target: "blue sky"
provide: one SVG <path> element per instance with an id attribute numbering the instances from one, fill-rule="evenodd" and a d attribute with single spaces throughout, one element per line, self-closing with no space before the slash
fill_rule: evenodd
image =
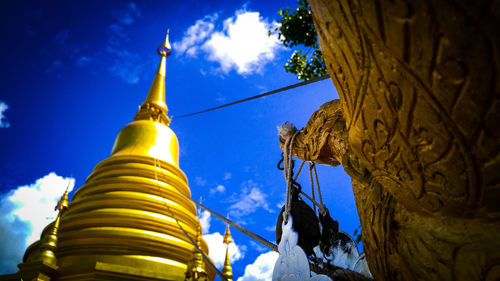
<path id="1" fill-rule="evenodd" d="M 120 129 L 131 122 L 138 107 L 145 98 L 159 61 L 156 51 L 168 27 L 175 52 L 168 60 L 166 84 L 167 101 L 170 116 L 182 115 L 258 94 L 298 82 L 294 76 L 285 72 L 283 66 L 292 51 L 281 46 L 274 37 L 267 37 L 267 31 L 279 18 L 277 11 L 285 6 L 296 7 L 296 1 L 136 1 L 1 1 L 0 6 L 0 53 L 0 174 L 1 212 L 0 273 L 14 272 L 22 257 L 27 241 L 32 241 L 53 215 L 53 202 L 62 192 L 69 181 L 75 190 L 82 185 L 96 164 L 109 156 L 115 138 Z M 301 129 L 310 115 L 326 101 L 339 98 L 330 79 L 301 88 L 197 116 L 175 120 L 170 124 L 180 141 L 180 167 L 188 177 L 193 198 L 202 198 L 205 204 L 243 224 L 249 229 L 274 242 L 275 236 L 273 228 L 284 198 L 285 184 L 282 173 L 275 168 L 280 155 L 276 126 L 288 120 Z M 351 234 L 359 224 L 349 178 L 340 167 L 318 167 L 324 201 L 335 219 L 339 220 L 341 229 Z M 233 228 L 232 232 L 236 244 L 232 246 L 234 275 L 241 280 L 259 280 L 250 272 L 265 271 L 265 263 L 274 258 L 267 250 Z M 215 245 L 224 230 L 224 223 L 204 213 L 205 239 Z M 305 187 L 309 187 L 308 174 L 303 172 L 299 182 Z M 246 265 L 252 265 L 246 273 Z"/>

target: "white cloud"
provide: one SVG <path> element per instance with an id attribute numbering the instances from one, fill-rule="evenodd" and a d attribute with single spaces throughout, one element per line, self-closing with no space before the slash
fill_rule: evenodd
<path id="1" fill-rule="evenodd" d="M 242 183 L 242 192 L 239 197 L 234 204 L 229 207 L 229 213 L 231 217 L 241 218 L 241 217 L 255 212 L 258 208 L 262 208 L 266 210 L 271 213 L 275 212 L 274 210 L 270 209 L 266 199 L 267 195 L 260 190 L 257 184 L 251 180 L 247 180 L 249 181 Z"/>
<path id="2" fill-rule="evenodd" d="M 236 280 L 238 281 L 264 281 L 271 280 L 275 263 L 278 258 L 279 253 L 272 251 L 262 254 L 256 259 L 254 263 L 246 266 L 244 275 Z"/>
<path id="3" fill-rule="evenodd" d="M 272 226 L 265 227 L 265 230 L 273 232 L 277 231 L 276 230 L 276 225 L 272 225 Z"/>
<path id="4" fill-rule="evenodd" d="M 220 103 L 222 103 L 226 101 L 226 97 L 224 96 L 219 92 L 218 92 L 216 97 L 215 100 Z M 226 173 L 224 179 L 225 180 L 227 180 L 231 178 L 231 173 Z M 227 175 L 229 175 L 228 179 L 227 176 Z"/>
<path id="5" fill-rule="evenodd" d="M 144 60 L 139 54 L 131 52 L 121 48 L 115 48 L 110 45 L 106 48 L 113 58 L 112 65 L 108 69 L 111 73 L 119 77 L 127 83 L 130 84 L 137 84 L 140 80 L 141 76 L 143 76 L 144 71 L 147 67 L 151 65 L 152 61 L 150 60 Z"/>
<path id="6" fill-rule="evenodd" d="M 26 247 L 40 238 L 40 234 L 45 226 L 55 219 L 57 212 L 54 208 L 68 185 L 71 191 L 74 186 L 74 179 L 58 176 L 54 173 L 50 173 L 32 184 L 18 187 L 3 195 L 0 204 L 0 232 L 0 236 L 5 243 L 0 244 L 0 273 L 12 273 L 17 271 L 16 265 L 21 262 Z"/>
<path id="7" fill-rule="evenodd" d="M 258 73 L 263 69 L 264 65 L 274 59 L 276 52 L 282 47 L 276 35 L 268 36 L 268 30 L 272 29 L 276 24 L 275 22 L 269 22 L 261 17 L 259 12 L 250 12 L 242 9 L 236 11 L 234 16 L 224 19 L 221 30 L 215 30 L 217 18 L 217 14 L 208 15 L 198 21 L 193 25 L 189 27 L 181 41 L 174 43 L 174 48 L 179 55 L 185 54 L 191 57 L 196 57 L 200 50 L 206 52 L 208 60 L 219 63 L 221 67 L 217 70 L 227 74 L 234 69 L 239 74 L 247 74 Z"/>
<path id="8" fill-rule="evenodd" d="M 225 258 L 226 245 L 223 242 L 223 235 L 218 232 L 207 234 L 209 230 L 210 226 L 211 214 L 207 211 L 203 211 L 200 216 L 199 220 L 202 227 L 203 234 L 202 238 L 206 241 L 209 248 L 209 254 L 210 258 L 214 261 L 215 265 L 219 268 L 223 265 Z M 244 247 L 239 246 L 233 242 L 229 244 L 229 253 L 231 262 L 234 262 L 238 260 L 243 258 Z"/>
<path id="9" fill-rule="evenodd" d="M 10 123 L 6 120 L 6 115 L 5 117 L 4 113 L 9 107 L 5 102 L 1 101 L 0 102 L 0 128 L 6 128 L 10 127 Z"/>
<path id="10" fill-rule="evenodd" d="M 265 64 L 274 59 L 276 51 L 280 48 L 280 43 L 276 35 L 268 36 L 268 32 L 274 23 L 270 23 L 260 17 L 259 12 L 250 12 L 243 10 L 237 10 L 235 16 L 225 20 L 223 24 L 223 31 L 214 32 L 201 48 L 208 53 L 208 60 L 218 62 L 223 73 L 227 73 L 233 69 L 239 74 L 248 74 L 260 72 Z"/>
<path id="11" fill-rule="evenodd" d="M 124 26 L 117 24 L 111 24 L 109 27 L 109 28 L 113 35 L 114 35 L 118 38 L 125 41 L 129 41 L 130 39 L 128 35 L 126 34 Z"/>
<path id="12" fill-rule="evenodd" d="M 203 239 L 207 242 L 209 249 L 209 257 L 213 260 L 215 265 L 219 268 L 224 264 L 226 250 L 226 246 L 223 242 L 223 235 L 217 232 L 211 234 L 203 235 Z M 233 242 L 229 244 L 229 253 L 230 259 L 232 263 L 243 258 L 244 256 L 242 249 L 236 244 Z"/>
<path id="13" fill-rule="evenodd" d="M 207 183 L 207 181 L 201 177 L 197 176 L 198 177 L 195 177 L 194 181 L 196 185 L 201 186 L 205 186 Z"/>
<path id="14" fill-rule="evenodd" d="M 130 25 L 134 23 L 137 18 L 141 17 L 141 12 L 135 3 L 131 2 L 122 9 L 112 10 L 111 13 L 116 21 L 109 25 L 110 35 L 106 49 L 109 53 L 110 65 L 108 69 L 111 73 L 120 78 L 129 84 L 137 84 L 144 75 L 144 71 L 154 65 L 152 58 L 145 58 L 137 53 L 129 51 L 125 48 L 128 46 L 122 47 L 123 43 L 131 41 L 126 30 Z"/>
<path id="15" fill-rule="evenodd" d="M 208 233 L 210 227 L 211 215 L 208 211 L 202 211 L 199 219 L 201 226 L 202 230 L 202 234 L 204 234 Z"/>
<path id="16" fill-rule="evenodd" d="M 219 185 L 214 188 L 211 188 L 210 190 L 210 194 L 219 193 L 217 192 L 222 193 L 226 192 L 225 191 L 225 187 L 223 185 Z"/>
<path id="17" fill-rule="evenodd" d="M 224 180 L 228 180 L 232 178 L 232 173 L 230 172 L 226 172 L 224 175 Z"/>
<path id="18" fill-rule="evenodd" d="M 284 197 L 286 197 L 286 194 L 283 194 L 282 198 L 283 196 L 283 200 L 277 203 L 276 206 L 277 208 L 281 210 L 282 208 L 285 204 L 285 199 Z"/>
<path id="19" fill-rule="evenodd" d="M 194 25 L 190 26 L 184 34 L 184 36 L 181 41 L 175 42 L 174 41 L 173 46 L 177 54 L 178 55 L 185 54 L 192 57 L 196 55 L 200 47 L 200 43 L 204 41 L 209 35 L 211 35 L 214 29 L 214 23 L 218 16 L 216 13 L 212 15 L 208 15 L 201 19 L 196 21 Z"/>
<path id="20" fill-rule="evenodd" d="M 253 249 L 259 252 L 263 252 L 267 250 L 268 250 L 268 248 L 252 240 L 250 240 L 250 242 L 252 249 Z"/>

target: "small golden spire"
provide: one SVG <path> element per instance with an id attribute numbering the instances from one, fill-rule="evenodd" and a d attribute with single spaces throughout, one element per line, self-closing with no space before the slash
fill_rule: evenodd
<path id="1" fill-rule="evenodd" d="M 56 206 L 55 205 L 55 210 L 57 210 L 60 212 L 67 209 L 68 207 L 68 199 L 69 187 L 71 183 L 71 178 L 68 182 L 68 184 L 64 193 L 59 200 Z"/>
<path id="2" fill-rule="evenodd" d="M 191 260 L 188 262 L 187 269 L 185 273 L 185 280 L 195 281 L 202 280 L 208 280 L 208 275 L 205 269 L 205 265 L 204 263 L 202 254 L 196 249 L 195 249 L 192 256 Z M 197 230 L 196 239 L 196 243 L 199 249 L 201 249 L 201 227 L 198 223 Z"/>
<path id="3" fill-rule="evenodd" d="M 226 253 L 224 265 L 222 269 L 222 274 L 226 279 L 228 281 L 232 281 L 233 277 L 232 268 L 230 262 L 229 254 L 228 250 L 229 246 L 228 244 L 226 247 Z"/>
<path id="4" fill-rule="evenodd" d="M 233 240 L 229 229 L 229 225 L 226 225 L 225 234 L 224 232 L 223 242 L 228 245 L 229 244 L 232 242 L 233 242 Z"/>
<path id="5" fill-rule="evenodd" d="M 169 41 L 169 29 L 167 29 L 167 32 L 166 37 L 163 43 L 158 49 L 158 53 L 163 57 L 163 56 L 167 57 L 170 56 L 172 52 L 172 48 Z"/>
<path id="6" fill-rule="evenodd" d="M 57 260 L 54 253 L 56 249 L 57 245 L 58 238 L 57 236 L 62 212 L 68 208 L 68 197 L 69 187 L 71 183 L 71 180 L 69 180 L 68 185 L 64 193 L 59 200 L 55 208 L 58 212 L 56 219 L 49 230 L 45 233 L 42 233 L 42 238 L 41 236 L 39 250 L 33 253 L 33 255 L 28 258 L 28 261 L 43 261 L 50 264 L 55 265 L 57 264 Z"/>
<path id="7" fill-rule="evenodd" d="M 164 42 L 158 47 L 157 52 L 162 57 L 147 97 L 136 114 L 134 120 L 151 120 L 162 123 L 166 125 L 170 124 L 170 120 L 167 116 L 168 109 L 165 100 L 165 86 L 166 64 L 166 58 L 172 54 L 172 48 L 169 42 L 169 32 L 167 29 L 167 34 Z"/>
<path id="8" fill-rule="evenodd" d="M 229 244 L 233 242 L 233 239 L 230 232 L 229 226 L 227 223 L 223 239 L 223 243 L 226 244 L 226 253 L 224 265 L 222 269 L 222 273 L 225 278 L 229 281 L 232 281 L 233 277 L 232 268 L 230 263 L 229 252 Z M 229 214 L 227 217 L 229 218 Z"/>

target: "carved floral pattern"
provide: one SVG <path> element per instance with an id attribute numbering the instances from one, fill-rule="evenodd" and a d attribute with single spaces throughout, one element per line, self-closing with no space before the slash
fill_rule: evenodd
<path id="1" fill-rule="evenodd" d="M 500 38 L 496 27 L 500 25 L 500 7 L 493 1 L 434 1 L 398 0 L 360 1 L 338 0 L 332 1 L 310 0 L 311 6 L 325 60 L 340 97 L 340 103 L 333 101 L 322 106 L 311 118 L 297 139 L 294 154 L 300 158 L 333 165 L 341 163 L 353 179 L 353 189 L 362 225 L 364 245 L 371 271 L 377 280 L 500 280 L 500 183 L 500 77 Z"/>

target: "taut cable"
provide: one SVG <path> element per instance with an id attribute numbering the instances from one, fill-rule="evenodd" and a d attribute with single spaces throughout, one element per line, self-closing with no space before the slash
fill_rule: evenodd
<path id="1" fill-rule="evenodd" d="M 200 114 L 212 111 L 226 107 L 241 103 L 255 99 L 271 95 L 302 86 L 320 81 L 330 78 L 330 76 L 328 75 L 327 75 L 315 78 L 284 87 L 268 92 L 258 95 L 240 100 L 219 106 L 204 110 L 192 113 L 179 116 L 174 116 L 170 118 L 172 119 L 180 119 Z"/>

